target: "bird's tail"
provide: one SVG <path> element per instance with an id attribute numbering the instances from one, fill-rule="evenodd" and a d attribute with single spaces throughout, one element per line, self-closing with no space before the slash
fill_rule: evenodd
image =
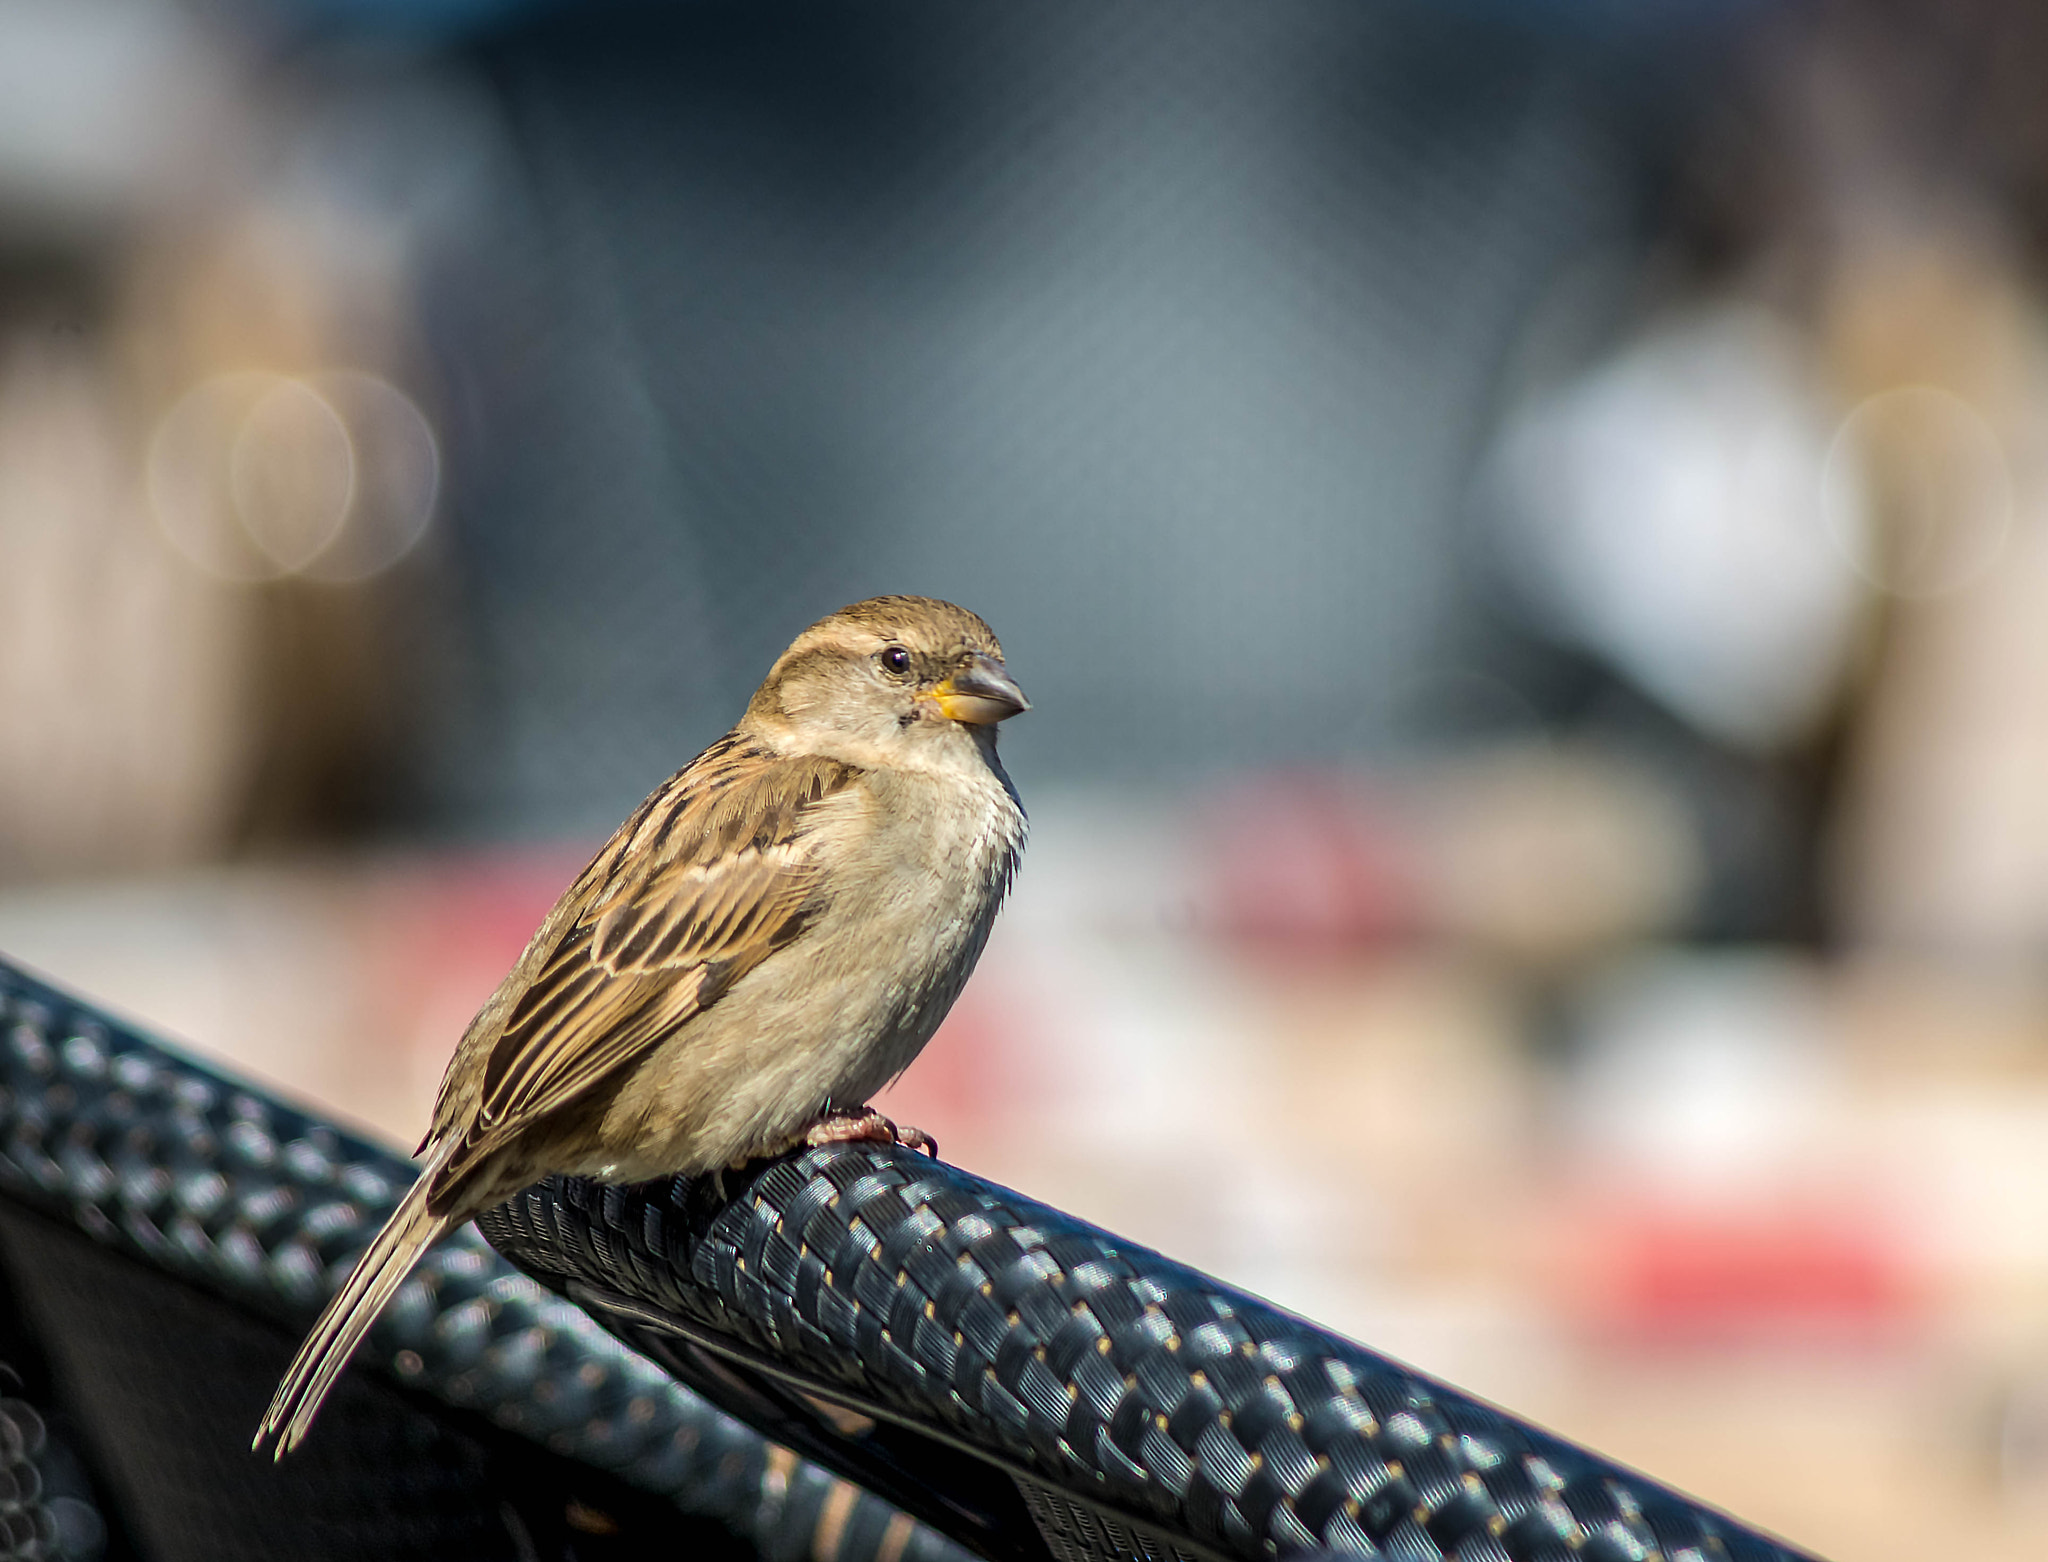
<path id="1" fill-rule="evenodd" d="M 257 1450 L 272 1433 L 279 1433 L 273 1456 L 279 1460 L 304 1438 L 327 1395 L 375 1320 L 431 1244 L 457 1222 L 457 1216 L 429 1212 L 428 1193 L 459 1139 L 456 1135 L 429 1159 L 427 1166 L 322 1313 L 285 1374 L 251 1444 Z"/>

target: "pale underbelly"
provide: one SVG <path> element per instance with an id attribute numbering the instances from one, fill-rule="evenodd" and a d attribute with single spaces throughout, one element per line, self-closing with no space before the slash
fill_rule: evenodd
<path id="1" fill-rule="evenodd" d="M 589 1173 L 626 1181 L 711 1169 L 785 1145 L 830 1107 L 857 1107 L 910 1065 L 946 1015 L 980 953 L 994 906 L 954 917 L 917 917 L 915 932 L 848 917 L 766 960 L 723 999 L 655 1048 L 606 1109 Z M 889 972 L 873 968 L 877 950 L 900 955 Z"/>

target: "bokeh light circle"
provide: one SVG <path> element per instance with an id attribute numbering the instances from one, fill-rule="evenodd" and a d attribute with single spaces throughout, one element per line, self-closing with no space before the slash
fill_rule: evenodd
<path id="1" fill-rule="evenodd" d="M 298 379 L 279 379 L 243 415 L 229 447 L 227 469 L 232 506 L 249 538 L 284 573 L 301 573 L 341 535 L 356 494 L 356 457 L 349 429 L 333 406 L 310 385 Z"/>
<path id="2" fill-rule="evenodd" d="M 146 489 L 160 530 L 180 554 L 207 573 L 231 582 L 257 582 L 296 575 L 338 584 L 361 582 L 394 565 L 417 545 L 430 523 L 441 479 L 439 449 L 431 424 L 415 402 L 385 378 L 359 370 L 329 370 L 297 378 L 259 370 L 214 375 L 194 386 L 164 415 L 151 437 L 145 463 Z"/>
<path id="3" fill-rule="evenodd" d="M 2003 550 L 2013 530 L 2016 486 L 2003 442 L 1980 411 L 1956 393 L 1930 384 L 1888 390 L 1865 399 L 1842 420 L 1831 443 L 1822 478 L 1822 515 L 1827 534 L 1861 576 L 1884 591 L 1903 598 L 1932 598 L 1960 591 L 1985 575 Z"/>
<path id="4" fill-rule="evenodd" d="M 411 552 L 427 531 L 438 495 L 440 476 L 439 448 L 431 424 L 414 400 L 381 376 L 355 370 L 338 370 L 311 376 L 309 382 L 339 415 L 349 432 L 356 458 L 354 500 L 347 522 L 330 544 L 304 567 L 305 575 L 335 583 L 354 583 L 383 572 Z"/>
<path id="5" fill-rule="evenodd" d="M 242 371 L 213 376 L 190 388 L 161 419 L 152 434 L 145 458 L 145 482 L 152 512 L 164 536 L 181 555 L 204 572 L 229 581 L 250 582 L 276 578 L 284 569 L 259 547 L 243 525 L 233 500 L 230 465 L 239 430 L 250 409 L 282 382 L 282 376 L 260 371 Z"/>

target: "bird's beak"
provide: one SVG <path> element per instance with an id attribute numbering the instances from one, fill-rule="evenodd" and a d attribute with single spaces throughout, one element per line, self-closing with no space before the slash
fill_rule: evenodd
<path id="1" fill-rule="evenodd" d="M 1030 703 L 999 659 L 977 652 L 965 667 L 934 687 L 931 695 L 943 715 L 953 721 L 973 725 L 994 724 L 1030 708 Z"/>

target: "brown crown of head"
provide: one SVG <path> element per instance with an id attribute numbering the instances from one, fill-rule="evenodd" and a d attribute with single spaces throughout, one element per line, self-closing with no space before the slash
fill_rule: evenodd
<path id="1" fill-rule="evenodd" d="M 900 647 L 910 658 L 913 678 L 934 681 L 946 678 L 967 663 L 992 664 L 999 673 L 1003 659 L 1001 644 L 990 627 L 976 614 L 943 599 L 895 595 L 871 598 L 840 609 L 806 628 L 779 658 L 750 703 L 749 715 L 769 716 L 783 708 L 783 690 L 829 670 L 831 664 L 866 660 L 885 648 Z"/>
<path id="2" fill-rule="evenodd" d="M 991 627 L 976 614 L 951 602 L 925 597 L 893 595 L 872 598 L 844 607 L 805 630 L 798 643 L 820 633 L 830 634 L 844 627 L 858 628 L 886 640 L 893 640 L 931 651 L 979 651 L 1001 661 L 1003 650 Z"/>

